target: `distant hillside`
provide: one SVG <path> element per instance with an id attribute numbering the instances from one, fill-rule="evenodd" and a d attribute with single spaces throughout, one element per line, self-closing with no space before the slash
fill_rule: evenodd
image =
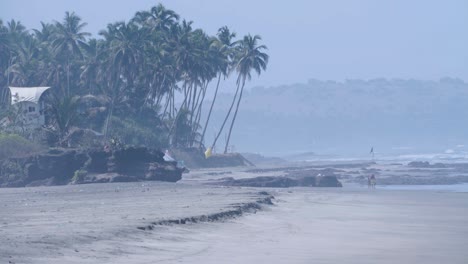
<path id="1" fill-rule="evenodd" d="M 351 80 L 344 82 L 322 81 L 312 80 L 305 84 L 298 84 L 266 88 L 256 87 L 245 93 L 233 135 L 232 142 L 238 151 L 259 152 L 273 154 L 287 154 L 312 151 L 318 154 L 367 154 L 371 146 L 384 153 L 438 151 L 454 147 L 468 141 L 468 84 L 460 80 L 446 78 L 439 81 L 400 80 L 375 79 L 367 81 L 359 80 Z M 215 107 L 214 119 L 208 131 L 214 131 L 220 124 L 224 115 L 227 111 L 232 95 L 222 94 Z"/>

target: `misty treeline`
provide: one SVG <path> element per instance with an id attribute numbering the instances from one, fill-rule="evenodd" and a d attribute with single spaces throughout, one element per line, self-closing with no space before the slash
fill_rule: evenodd
<path id="1" fill-rule="evenodd" d="M 99 32 L 99 37 L 95 38 L 85 31 L 86 23 L 74 12 L 66 12 L 63 20 L 50 23 L 41 22 L 41 28 L 28 30 L 18 21 L 0 22 L 0 100 L 3 116 L 9 115 L 10 96 L 8 87 L 51 86 L 50 90 L 45 93 L 48 117 L 46 130 L 56 132 L 57 140 L 49 144 L 63 144 L 72 131 L 79 129 L 93 130 L 102 133 L 106 139 L 116 137 L 128 144 L 136 144 L 157 147 L 205 147 L 204 138 L 219 88 L 231 72 L 237 80 L 237 87 L 225 119 L 213 142 L 206 143 L 207 147 L 214 146 L 222 132 L 229 135 L 224 147 L 226 151 L 237 115 L 246 82 L 251 79 L 252 73 L 259 74 L 266 69 L 269 57 L 264 51 L 268 48 L 260 43 L 260 36 L 247 35 L 240 39 L 226 26 L 220 28 L 215 36 L 211 36 L 202 30 L 193 28 L 192 22 L 181 19 L 177 13 L 160 4 L 146 11 L 137 12 L 129 22 L 117 22 L 108 24 L 106 28 Z M 206 98 L 208 87 L 215 87 L 214 98 Z M 207 116 L 202 116 L 202 112 L 208 112 Z M 203 106 L 210 110 L 202 111 Z"/>
<path id="2" fill-rule="evenodd" d="M 328 153 L 353 156 L 361 155 L 367 158 L 371 147 L 375 147 L 379 153 L 391 154 L 437 153 L 448 149 L 467 150 L 456 146 L 467 146 L 466 139 L 468 108 L 468 83 L 461 79 L 445 77 L 438 80 L 394 79 L 378 78 L 366 80 L 358 79 L 339 81 L 325 81 L 312 79 L 307 82 L 268 87 L 254 87 L 246 91 L 240 112 L 242 117 L 236 124 L 236 132 L 243 141 L 236 141 L 236 146 L 247 152 L 261 151 L 265 153 L 297 153 L 312 150 L 317 154 Z M 226 107 L 218 103 L 214 114 L 226 112 Z M 218 97 L 218 102 L 226 102 L 231 98 L 224 94 Z M 276 140 L 287 135 L 287 140 Z M 215 116 L 215 120 L 223 117 Z"/>

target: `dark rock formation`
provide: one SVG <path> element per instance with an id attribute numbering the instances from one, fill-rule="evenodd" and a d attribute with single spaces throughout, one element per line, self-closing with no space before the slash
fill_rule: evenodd
<path id="1" fill-rule="evenodd" d="M 176 166 L 178 162 L 154 162 L 150 163 L 145 175 L 145 180 L 168 181 L 173 182 L 177 181 L 181 179 L 181 175 L 184 169 L 183 168 L 179 168 Z"/>
<path id="2" fill-rule="evenodd" d="M 51 149 L 47 152 L 23 158 L 19 158 L 6 160 L 0 162 L 0 187 L 14 187 L 48 185 L 62 185 L 72 183 L 120 182 L 147 180 L 167 181 L 174 182 L 180 180 L 183 169 L 176 166 L 176 162 L 166 162 L 163 158 L 164 154 L 159 151 L 153 151 L 146 148 L 138 148 L 130 147 L 128 148 L 107 152 L 100 150 Z"/>
<path id="3" fill-rule="evenodd" d="M 274 176 L 266 176 L 250 178 L 239 179 L 235 179 L 230 177 L 221 179 L 213 184 L 219 185 L 228 186 L 262 187 L 274 187 L 281 188 L 302 186 L 311 187 L 342 187 L 342 185 L 334 175 L 329 175 L 327 176 L 304 176 L 296 177 Z"/>
<path id="4" fill-rule="evenodd" d="M 54 150 L 41 155 L 32 156 L 27 158 L 24 164 L 25 172 L 24 171 L 26 177 L 24 179 L 26 183 L 30 183 L 47 179 L 52 179 L 51 185 L 60 185 L 67 184 L 69 180 L 74 174 L 74 172 L 80 169 L 88 159 L 88 157 L 86 153 L 73 150 L 67 151 Z"/>
<path id="5" fill-rule="evenodd" d="M 249 178 L 239 179 L 229 178 L 225 178 L 216 184 L 227 186 L 237 186 L 260 187 L 287 187 L 298 186 L 297 181 L 286 177 L 263 176 L 261 177 Z"/>
<path id="6" fill-rule="evenodd" d="M 411 161 L 413 162 L 409 162 L 408 165 L 409 167 L 422 168 L 428 168 L 430 167 L 430 163 L 426 161 Z"/>
<path id="7" fill-rule="evenodd" d="M 86 169 L 91 172 L 101 173 L 105 173 L 108 172 L 109 168 L 108 167 L 109 159 L 112 155 L 112 153 L 103 151 L 101 150 L 90 150 L 89 152 L 88 150 L 89 161 L 86 167 L 88 167 Z"/>
<path id="8" fill-rule="evenodd" d="M 441 163 L 430 164 L 428 161 L 411 161 L 413 162 L 409 162 L 408 165 L 409 167 L 420 168 L 446 168 L 447 166 L 445 164 Z"/>
<path id="9" fill-rule="evenodd" d="M 341 181 L 340 183 L 335 175 L 327 175 L 325 176 L 318 176 L 314 179 L 316 180 L 315 185 L 317 187 L 342 187 Z"/>
<path id="10" fill-rule="evenodd" d="M 161 225 L 174 225 L 194 223 L 203 222 L 214 222 L 221 221 L 232 218 L 237 217 L 250 212 L 254 213 L 262 209 L 262 206 L 267 205 L 272 205 L 274 197 L 266 192 L 260 192 L 259 194 L 266 196 L 266 197 L 257 200 L 257 201 L 239 205 L 235 206 L 228 210 L 206 215 L 202 215 L 189 217 L 183 217 L 176 219 L 169 219 L 153 222 L 145 226 L 138 226 L 137 228 L 141 230 L 153 230 L 156 226 Z"/>

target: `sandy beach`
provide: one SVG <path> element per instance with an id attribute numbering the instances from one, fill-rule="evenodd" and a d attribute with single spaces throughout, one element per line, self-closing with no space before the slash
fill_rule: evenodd
<path id="1" fill-rule="evenodd" d="M 437 264 L 468 264 L 468 1 L 292 1 L 84 0 L 0 0 L 0 264 Z"/>
<path id="2" fill-rule="evenodd" d="M 427 191 L 369 191 L 365 189 L 321 190 L 295 189 L 278 194 L 278 204 L 269 210 L 247 216 L 220 227 L 224 231 L 201 234 L 202 239 L 207 242 L 203 251 L 193 256 L 183 256 L 169 263 L 218 263 L 221 258 L 228 263 L 466 263 L 468 256 L 466 250 L 468 229 L 464 223 L 468 220 L 467 205 L 468 194 L 464 193 L 433 192 Z"/>
<path id="3" fill-rule="evenodd" d="M 387 188 L 370 189 L 356 184 L 349 184 L 341 188 L 270 188 L 224 187 L 201 185 L 200 172 L 193 172 L 180 183 L 161 183 L 153 182 L 77 185 L 55 187 L 9 188 L 0 189 L 0 263 L 466 263 L 468 256 L 466 249 L 468 242 L 468 193 L 443 190 L 394 190 Z M 251 205 L 237 214 L 231 214 L 211 220 L 206 216 L 219 215 L 223 212 L 237 212 L 243 205 Z M 248 177 L 249 173 L 232 170 L 230 176 Z M 194 217 L 199 220 L 194 222 L 174 223 L 178 219 L 189 219 Z M 270 195 L 274 196 L 273 205 L 260 202 Z M 160 226 L 161 221 L 173 221 Z M 140 229 L 150 226 L 152 230 Z"/>

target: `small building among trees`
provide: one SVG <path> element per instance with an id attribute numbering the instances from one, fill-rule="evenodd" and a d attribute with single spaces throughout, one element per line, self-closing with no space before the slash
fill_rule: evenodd
<path id="1" fill-rule="evenodd" d="M 51 87 L 9 87 L 11 96 L 11 100 L 10 102 L 12 109 L 15 114 L 15 120 L 9 120 L 9 121 L 17 124 L 20 123 L 23 128 L 29 130 L 39 128 L 45 124 L 45 114 L 44 116 L 45 105 L 43 99 L 43 94 Z"/>

